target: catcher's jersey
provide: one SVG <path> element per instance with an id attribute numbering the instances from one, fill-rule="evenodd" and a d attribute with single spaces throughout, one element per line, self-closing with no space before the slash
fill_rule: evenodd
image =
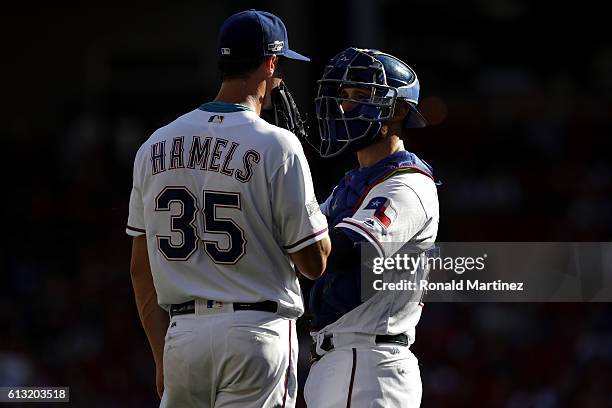
<path id="1" fill-rule="evenodd" d="M 146 235 L 150 263 L 159 305 L 167 310 L 170 305 L 201 298 L 224 302 L 255 302 L 270 300 L 279 302 L 279 314 L 295 318 L 303 313 L 303 302 L 296 273 L 288 255 L 327 236 L 327 220 L 320 210 L 314 193 L 309 166 L 297 137 L 290 132 L 267 123 L 251 110 L 241 105 L 212 102 L 180 117 L 168 125 L 157 130 L 140 148 L 136 154 L 128 221 L 126 232 L 131 236 Z"/>
<path id="2" fill-rule="evenodd" d="M 405 173 L 396 175 L 374 186 L 362 201 L 357 211 L 350 217 L 345 218 L 334 227 L 347 229 L 357 233 L 371 243 L 378 251 L 380 256 L 390 257 L 406 243 L 435 242 L 439 220 L 439 210 L 436 186 L 431 178 L 421 173 Z M 326 327 L 322 331 L 338 333 L 398 334 L 407 333 L 410 343 L 414 342 L 416 325 L 420 319 L 422 304 L 414 301 L 413 292 L 393 291 L 388 290 L 379 292 Z M 321 206 L 322 211 L 327 214 L 329 208 L 334 205 L 333 194 Z M 384 282 L 399 281 L 397 277 L 388 275 L 397 272 L 384 272 Z"/>

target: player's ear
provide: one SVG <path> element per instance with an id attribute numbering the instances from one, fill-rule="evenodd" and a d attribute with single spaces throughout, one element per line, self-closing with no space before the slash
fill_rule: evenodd
<path id="1" fill-rule="evenodd" d="M 400 129 L 401 134 L 401 127 L 403 122 L 410 113 L 410 108 L 405 102 L 397 100 L 395 105 L 393 117 L 382 125 L 380 132 L 380 137 L 384 138 L 388 135 L 390 131 Z"/>
<path id="2" fill-rule="evenodd" d="M 393 117 L 391 121 L 392 122 L 403 122 L 409 114 L 410 113 L 410 109 L 407 103 L 399 100 L 395 103 L 394 113 Z"/>
<path id="3" fill-rule="evenodd" d="M 273 76 L 277 66 L 278 60 L 278 58 L 275 54 L 271 56 L 265 58 L 263 63 L 266 76 L 267 77 L 271 77 Z"/>

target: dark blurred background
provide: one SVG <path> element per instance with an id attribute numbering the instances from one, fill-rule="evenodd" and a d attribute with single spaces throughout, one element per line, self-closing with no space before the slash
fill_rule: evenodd
<path id="1" fill-rule="evenodd" d="M 131 163 L 138 147 L 154 130 L 215 96 L 220 80 L 216 70 L 215 35 L 222 21 L 234 12 L 253 7 L 277 13 L 287 24 L 291 47 L 313 58 L 310 64 L 287 64 L 287 81 L 302 109 L 312 114 L 315 82 L 328 58 L 350 45 L 377 48 L 402 58 L 416 70 L 422 84 L 420 107 L 433 126 L 409 133 L 406 146 L 430 163 L 443 184 L 439 189 L 441 219 L 438 241 L 609 241 L 612 235 L 612 141 L 612 37 L 605 7 L 583 2 L 560 3 L 519 0 L 472 0 L 452 3 L 438 0 L 268 1 L 195 2 L 179 6 L 168 3 L 120 7 L 75 6 L 63 7 L 5 6 L 0 17 L 0 35 L 3 51 L 1 128 L 3 145 L 5 236 L 0 251 L 0 385 L 70 385 L 73 407 L 156 407 L 152 358 L 136 312 L 129 275 L 130 238 L 124 234 L 131 183 Z M 412 349 L 421 362 L 424 407 L 501 407 L 505 408 L 612 407 L 612 307 L 608 304 L 427 304 Z M 356 164 L 352 158 L 322 162 L 307 148 L 319 199 L 323 201 L 343 172 Z M 301 383 L 307 370 L 306 360 L 300 360 Z M 302 320 L 302 351 L 308 348 Z"/>

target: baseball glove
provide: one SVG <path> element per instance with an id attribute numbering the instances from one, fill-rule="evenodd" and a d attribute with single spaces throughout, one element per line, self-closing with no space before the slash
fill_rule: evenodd
<path id="1" fill-rule="evenodd" d="M 268 122 L 275 125 L 290 131 L 300 138 L 306 138 L 307 134 L 306 121 L 302 119 L 297 106 L 292 96 L 284 82 L 281 82 L 279 86 L 275 88 L 271 91 L 271 97 L 272 109 L 262 110 L 261 117 Z"/>

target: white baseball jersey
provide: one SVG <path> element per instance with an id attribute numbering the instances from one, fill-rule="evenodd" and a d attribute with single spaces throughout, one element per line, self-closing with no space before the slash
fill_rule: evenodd
<path id="1" fill-rule="evenodd" d="M 159 304 L 164 308 L 196 298 L 201 298 L 224 302 L 255 302 L 270 300 L 279 302 L 279 315 L 297 317 L 303 313 L 302 296 L 295 271 L 289 255 L 327 236 L 327 224 L 315 197 L 309 167 L 297 137 L 290 132 L 267 123 L 251 110 L 241 105 L 210 102 L 155 131 L 136 153 L 128 222 L 126 232 L 133 236 L 146 234 L 150 264 Z"/>
<path id="2" fill-rule="evenodd" d="M 377 248 L 381 256 L 390 257 L 406 243 L 435 242 L 439 220 L 439 210 L 436 186 L 432 179 L 421 173 L 402 173 L 389 178 L 371 189 L 362 202 L 358 210 L 350 217 L 345 218 L 335 227 L 348 229 L 362 236 Z M 414 343 L 416 326 L 421 315 L 422 305 L 414 301 L 412 292 L 386 290 L 377 293 L 372 297 L 334 322 L 326 326 L 318 332 L 345 333 L 391 334 L 407 333 L 410 343 Z M 400 281 L 395 276 L 388 276 L 396 271 L 385 272 L 384 282 Z M 327 208 L 334 205 L 330 197 L 321 206 L 323 212 L 327 214 Z"/>

